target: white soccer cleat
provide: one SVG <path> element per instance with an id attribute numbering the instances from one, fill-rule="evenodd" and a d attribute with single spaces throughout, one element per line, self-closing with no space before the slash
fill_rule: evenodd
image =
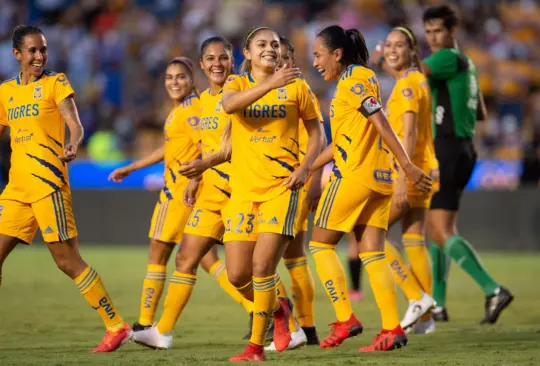
<path id="1" fill-rule="evenodd" d="M 133 338 L 135 343 L 154 349 L 162 350 L 166 350 L 172 348 L 172 331 L 165 334 L 160 334 L 156 326 L 153 326 L 140 331 L 134 332 Z"/>
<path id="2" fill-rule="evenodd" d="M 433 318 L 429 318 L 428 320 L 422 321 L 417 322 L 415 325 L 407 329 L 406 333 L 409 334 L 429 334 L 434 333 L 436 329 L 435 326 L 436 326 L 435 322 Z"/>
<path id="3" fill-rule="evenodd" d="M 420 320 L 420 318 L 437 305 L 432 297 L 425 293 L 424 292 L 422 298 L 419 300 L 413 300 L 409 302 L 409 306 L 403 319 L 401 322 L 401 326 L 405 331 L 412 326 Z"/>
<path id="4" fill-rule="evenodd" d="M 295 332 L 291 332 L 291 340 L 286 350 L 292 350 L 305 346 L 307 343 L 307 337 L 303 329 L 297 324 L 297 329 L 299 329 Z M 276 351 L 276 347 L 273 341 L 270 345 L 264 348 L 267 351 Z"/>

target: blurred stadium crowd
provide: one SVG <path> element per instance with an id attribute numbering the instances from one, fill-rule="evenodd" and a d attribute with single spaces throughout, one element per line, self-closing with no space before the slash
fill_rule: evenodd
<path id="1" fill-rule="evenodd" d="M 2 0 L 0 7 L 0 81 L 9 78 L 18 73 L 18 65 L 12 56 L 11 31 L 16 24 L 27 23 L 40 26 L 46 35 L 50 52 L 47 68 L 67 73 L 77 94 L 78 106 L 86 132 L 85 145 L 88 156 L 94 160 L 143 156 L 162 142 L 161 127 L 170 107 L 163 86 L 163 67 L 172 56 L 182 55 L 198 59 L 198 45 L 209 36 L 220 35 L 229 39 L 235 47 L 235 64 L 239 65 L 243 58 L 241 51 L 243 39 L 250 28 L 265 24 L 290 37 L 296 46 L 299 64 L 326 112 L 332 93 L 312 68 L 310 45 L 317 31 L 332 23 L 361 30 L 371 48 L 384 39 L 393 25 L 406 24 L 412 27 L 419 39 L 423 40 L 422 12 L 424 7 L 441 1 L 403 0 L 163 0 Z M 479 69 L 481 86 L 489 109 L 489 121 L 478 127 L 477 143 L 480 157 L 503 159 L 521 159 L 537 167 L 540 153 L 540 56 L 540 7 L 537 1 L 460 0 L 452 2 L 460 9 L 462 24 L 458 38 L 460 47 L 473 59 Z M 390 91 L 394 81 L 383 75 L 379 76 L 384 93 Z M 201 72 L 196 83 L 201 90 L 207 86 Z M 427 55 L 428 50 L 423 46 L 422 54 Z"/>

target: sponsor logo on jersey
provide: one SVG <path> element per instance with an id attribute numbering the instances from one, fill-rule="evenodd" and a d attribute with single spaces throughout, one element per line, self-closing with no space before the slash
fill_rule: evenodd
<path id="1" fill-rule="evenodd" d="M 411 88 L 403 88 L 401 91 L 402 94 L 405 98 L 410 99 L 412 98 L 413 92 Z"/>
<path id="2" fill-rule="evenodd" d="M 393 183 L 392 178 L 392 172 L 391 170 L 377 169 L 373 171 L 373 178 L 378 182 L 383 183 L 387 183 L 391 184 Z"/>
<path id="3" fill-rule="evenodd" d="M 272 143 L 276 140 L 276 136 L 272 136 L 266 137 L 268 136 L 262 136 L 252 135 L 250 139 L 250 142 L 257 143 L 265 143 L 267 144 Z"/>
<path id="4" fill-rule="evenodd" d="M 196 116 L 192 116 L 187 119 L 188 124 L 193 127 L 197 126 L 199 123 L 199 118 Z"/>

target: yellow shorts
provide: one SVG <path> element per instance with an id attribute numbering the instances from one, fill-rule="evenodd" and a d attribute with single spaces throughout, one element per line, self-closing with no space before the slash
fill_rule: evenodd
<path id="1" fill-rule="evenodd" d="M 344 178 L 335 178 L 326 187 L 320 199 L 315 218 L 315 225 L 320 228 L 348 233 L 352 231 L 355 226 L 362 225 L 377 227 L 387 230 L 392 197 L 392 195 L 385 195 L 378 193 L 359 183 L 358 179 Z"/>
<path id="2" fill-rule="evenodd" d="M 221 211 L 213 211 L 195 207 L 191 213 L 185 227 L 184 233 L 187 234 L 222 240 L 225 228 Z"/>
<path id="3" fill-rule="evenodd" d="M 182 239 L 186 223 L 192 211 L 192 208 L 185 205 L 183 201 L 183 194 L 178 194 L 179 198 L 175 198 L 169 199 L 162 190 L 155 208 L 151 221 L 151 225 L 149 233 L 150 238 L 164 242 L 171 243 L 180 243 Z"/>
<path id="4" fill-rule="evenodd" d="M 66 183 L 58 190 L 36 202 L 32 203 L 27 203 L 11 200 L 0 199 L 0 233 L 9 236 L 17 238 L 23 242 L 28 244 L 32 241 L 39 226 L 43 237 L 46 242 L 51 243 L 68 240 L 77 236 L 77 231 L 73 214 L 71 192 L 69 187 Z"/>
<path id="5" fill-rule="evenodd" d="M 254 202 L 244 201 L 239 197 L 233 193 L 232 197 L 224 210 L 225 226 L 224 243 L 234 241 L 256 241 L 259 233 L 275 233 L 294 237 L 298 231 L 300 223 L 299 219 L 300 213 L 300 209 L 299 205 L 302 194 L 302 189 L 293 191 L 288 190 L 276 197 L 264 202 Z"/>
<path id="6" fill-rule="evenodd" d="M 299 216 L 299 228 L 298 232 L 307 232 L 308 230 L 308 224 L 309 208 L 307 202 L 307 193 L 309 190 L 310 185 L 308 184 L 302 188 L 302 196 L 300 197 L 299 208 L 300 211 Z"/>

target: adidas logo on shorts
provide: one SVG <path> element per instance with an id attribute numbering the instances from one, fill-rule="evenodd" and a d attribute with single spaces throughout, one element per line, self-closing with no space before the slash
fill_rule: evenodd
<path id="1" fill-rule="evenodd" d="M 268 224 L 278 224 L 278 221 L 276 217 L 273 217 L 272 219 L 268 221 Z"/>
<path id="2" fill-rule="evenodd" d="M 53 233 L 53 229 L 49 226 L 43 231 L 43 234 L 49 234 Z"/>

